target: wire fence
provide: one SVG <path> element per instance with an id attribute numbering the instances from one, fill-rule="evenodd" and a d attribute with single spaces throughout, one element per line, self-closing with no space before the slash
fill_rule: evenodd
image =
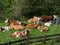
<path id="1" fill-rule="evenodd" d="M 10 45 L 18 43 L 20 43 L 20 45 L 29 45 L 33 43 L 39 42 L 43 42 L 41 43 L 46 44 L 46 41 L 52 40 L 56 40 L 58 42 L 59 41 L 60 43 L 60 34 L 47 35 L 43 36 L 33 37 L 29 37 L 29 32 L 27 30 L 27 33 L 26 38 L 19 40 L 11 42 L 13 41 L 10 41 L 7 43 L 0 44 L 1 45 Z M 36 41 L 36 39 L 37 39 L 37 40 Z"/>

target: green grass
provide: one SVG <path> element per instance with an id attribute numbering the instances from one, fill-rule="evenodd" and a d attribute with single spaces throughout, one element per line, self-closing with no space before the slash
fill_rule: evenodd
<path id="1" fill-rule="evenodd" d="M 30 33 L 30 37 L 41 36 L 45 35 L 56 34 L 60 33 L 60 25 L 53 25 L 49 27 L 48 26 L 49 30 L 47 31 L 41 32 L 37 29 L 31 29 L 32 31 Z M 22 38 L 15 38 L 11 37 L 11 35 L 14 31 L 15 33 L 15 30 L 11 30 L 4 32 L 0 31 L 0 44 L 3 43 L 10 42 L 8 41 L 13 41 L 21 39 Z M 47 41 L 47 44 L 45 45 L 51 45 L 52 42 L 55 42 L 53 41 Z M 0 26 L 5 26 L 9 24 L 1 23 L 0 22 Z M 32 43 L 31 45 L 36 45 L 36 44 L 38 45 L 39 43 L 38 44 L 36 43 Z M 41 43 L 39 44 L 43 45 L 43 43 Z M 58 44 L 60 44 L 59 42 Z M 23 36 L 23 38 L 24 38 L 24 37 Z M 15 45 L 15 44 L 14 43 L 14 45 Z"/>

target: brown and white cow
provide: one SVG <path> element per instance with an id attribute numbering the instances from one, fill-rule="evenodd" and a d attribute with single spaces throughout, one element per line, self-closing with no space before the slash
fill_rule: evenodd
<path id="1" fill-rule="evenodd" d="M 48 31 L 48 28 L 47 27 L 39 26 L 38 27 L 38 28 L 41 32 L 46 31 Z"/>
<path id="2" fill-rule="evenodd" d="M 31 30 L 30 29 L 26 29 L 20 32 L 17 31 L 11 34 L 12 37 L 20 38 L 27 35 L 28 32 L 29 33 Z M 27 32 L 27 31 L 29 31 Z"/>
<path id="3" fill-rule="evenodd" d="M 29 19 L 28 21 L 29 23 L 33 22 L 34 24 L 39 23 L 40 18 L 35 16 L 34 17 Z"/>
<path id="4" fill-rule="evenodd" d="M 24 26 L 20 25 L 18 25 L 10 24 L 10 27 L 15 30 L 20 30 L 24 29 Z"/>
<path id="5" fill-rule="evenodd" d="M 14 23 L 14 25 L 20 25 L 22 23 L 20 21 L 12 19 L 6 19 L 5 23 L 10 23 L 8 24 Z"/>

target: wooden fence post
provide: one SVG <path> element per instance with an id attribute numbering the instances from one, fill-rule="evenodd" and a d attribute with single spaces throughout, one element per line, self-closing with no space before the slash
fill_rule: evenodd
<path id="1" fill-rule="evenodd" d="M 27 45 L 29 45 L 29 31 L 27 30 L 26 38 L 27 42 Z"/>
<path id="2" fill-rule="evenodd" d="M 47 38 L 45 34 L 43 43 L 46 44 L 46 40 Z"/>

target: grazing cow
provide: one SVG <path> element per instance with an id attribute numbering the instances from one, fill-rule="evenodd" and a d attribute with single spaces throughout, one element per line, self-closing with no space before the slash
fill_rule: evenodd
<path id="1" fill-rule="evenodd" d="M 29 31 L 28 32 L 32 31 L 29 29 L 24 29 L 26 30 L 24 30 L 20 32 L 16 32 L 12 33 L 12 37 L 16 37 L 17 39 L 17 37 L 22 38 L 20 37 L 26 36 L 27 32 L 27 30 Z"/>
<path id="2" fill-rule="evenodd" d="M 39 26 L 38 27 L 38 28 L 41 32 L 46 31 L 49 29 L 47 27 Z"/>
<path id="3" fill-rule="evenodd" d="M 27 24 L 25 27 L 29 29 L 36 28 L 42 24 Z"/>
<path id="4" fill-rule="evenodd" d="M 39 23 L 40 18 L 35 16 L 34 17 L 29 19 L 28 21 L 29 23 L 33 22 L 35 25 L 35 23 Z"/>
<path id="5" fill-rule="evenodd" d="M 20 30 L 24 29 L 24 26 L 20 25 L 18 25 L 10 24 L 10 27 L 15 30 Z"/>
<path id="6" fill-rule="evenodd" d="M 3 32 L 10 30 L 12 28 L 9 26 L 2 26 L 4 27 L 0 27 L 0 31 L 4 31 Z"/>

